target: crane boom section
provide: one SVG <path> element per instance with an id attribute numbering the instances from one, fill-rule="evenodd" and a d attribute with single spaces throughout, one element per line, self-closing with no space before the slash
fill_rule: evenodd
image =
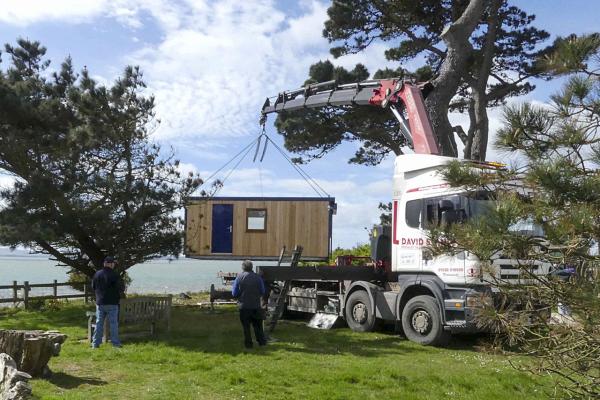
<path id="1" fill-rule="evenodd" d="M 408 115 L 409 126 L 412 138 L 414 151 L 418 154 L 426 154 L 439 155 L 439 151 L 430 120 L 425 105 L 421 90 L 416 85 L 404 85 L 404 88 L 398 94 L 401 98 Z"/>
<path id="2" fill-rule="evenodd" d="M 284 111 L 295 111 L 306 108 L 317 108 L 329 106 L 377 106 L 391 109 L 401 126 L 401 130 L 410 145 L 417 154 L 428 154 L 439 155 L 439 150 L 425 105 L 421 89 L 418 85 L 398 79 L 380 79 L 348 84 L 338 84 L 334 81 L 312 84 L 295 90 L 283 92 L 273 99 L 267 98 L 262 108 L 261 122 L 265 120 L 268 114 Z M 405 119 L 402 110 L 407 114 Z"/>

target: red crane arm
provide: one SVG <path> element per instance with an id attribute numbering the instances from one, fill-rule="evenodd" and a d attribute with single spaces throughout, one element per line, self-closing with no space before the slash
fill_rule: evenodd
<path id="1" fill-rule="evenodd" d="M 341 106 L 345 105 L 360 106 L 366 105 L 377 106 L 390 109 L 400 123 L 401 131 L 414 151 L 419 154 L 439 154 L 438 147 L 425 105 L 422 90 L 418 85 L 398 79 L 367 80 L 359 83 L 337 85 L 332 81 L 309 85 L 295 90 L 281 93 L 275 98 L 266 100 L 262 108 L 261 122 L 265 122 L 267 114 L 284 111 L 294 111 L 305 108 L 315 108 L 329 106 Z M 406 113 L 406 117 L 402 111 Z"/>

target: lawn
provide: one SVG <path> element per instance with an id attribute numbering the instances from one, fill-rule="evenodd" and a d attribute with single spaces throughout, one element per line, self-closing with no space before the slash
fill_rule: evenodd
<path id="1" fill-rule="evenodd" d="M 50 366 L 54 373 L 49 380 L 37 379 L 32 381 L 34 396 L 43 399 L 337 399 L 508 399 L 516 397 L 526 399 L 544 399 L 550 396 L 552 385 L 550 381 L 531 376 L 513 369 L 505 356 L 493 355 L 478 350 L 476 338 L 455 340 L 450 348 L 443 349 L 419 346 L 400 338 L 391 332 L 355 333 L 344 327 L 324 332 L 306 327 L 303 321 L 283 321 L 277 328 L 275 335 L 278 341 L 263 348 L 243 349 L 241 331 L 235 307 L 222 308 L 214 312 L 194 306 L 179 306 L 174 309 L 171 333 L 160 330 L 156 336 L 125 339 L 123 349 L 114 349 L 108 344 L 93 352 L 85 341 L 86 330 L 83 304 L 66 304 L 55 310 L 33 312 L 0 309 L 0 328 L 23 329 L 57 329 L 69 336 L 60 356 L 51 359 Z"/>

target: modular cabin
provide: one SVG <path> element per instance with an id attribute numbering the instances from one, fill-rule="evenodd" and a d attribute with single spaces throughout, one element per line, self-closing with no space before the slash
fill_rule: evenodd
<path id="1" fill-rule="evenodd" d="M 327 260 L 331 254 L 332 218 L 336 210 L 335 198 L 315 198 L 303 197 L 297 198 L 275 197 L 262 198 L 244 197 L 214 197 L 210 198 L 189 198 L 185 211 L 185 256 L 200 259 L 237 259 L 274 260 L 278 259 L 282 246 L 292 250 L 297 245 L 303 246 L 302 260 Z"/>

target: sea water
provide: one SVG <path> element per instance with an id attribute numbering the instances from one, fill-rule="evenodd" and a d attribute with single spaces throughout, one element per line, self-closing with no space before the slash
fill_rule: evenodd
<path id="1" fill-rule="evenodd" d="M 128 293 L 177 294 L 183 292 L 196 292 L 208 290 L 213 283 L 218 287 L 223 285 L 217 275 L 219 271 L 226 272 L 239 272 L 241 267 L 241 261 L 199 260 L 183 258 L 177 259 L 157 259 L 131 267 L 128 271 L 132 281 L 128 289 Z M 8 253 L 4 251 L 0 256 L 0 286 L 10 285 L 17 280 L 19 285 L 28 280 L 30 284 L 41 283 L 51 283 L 56 279 L 59 283 L 68 281 L 67 267 L 56 266 L 56 261 L 49 260 L 47 256 L 27 254 L 23 252 L 16 252 Z M 52 293 L 52 288 L 36 288 L 31 291 L 32 296 L 48 294 Z M 59 294 L 77 293 L 67 287 L 59 287 Z M 12 297 L 11 289 L 0 290 L 0 297 Z M 270 264 L 261 262 L 260 264 Z"/>

